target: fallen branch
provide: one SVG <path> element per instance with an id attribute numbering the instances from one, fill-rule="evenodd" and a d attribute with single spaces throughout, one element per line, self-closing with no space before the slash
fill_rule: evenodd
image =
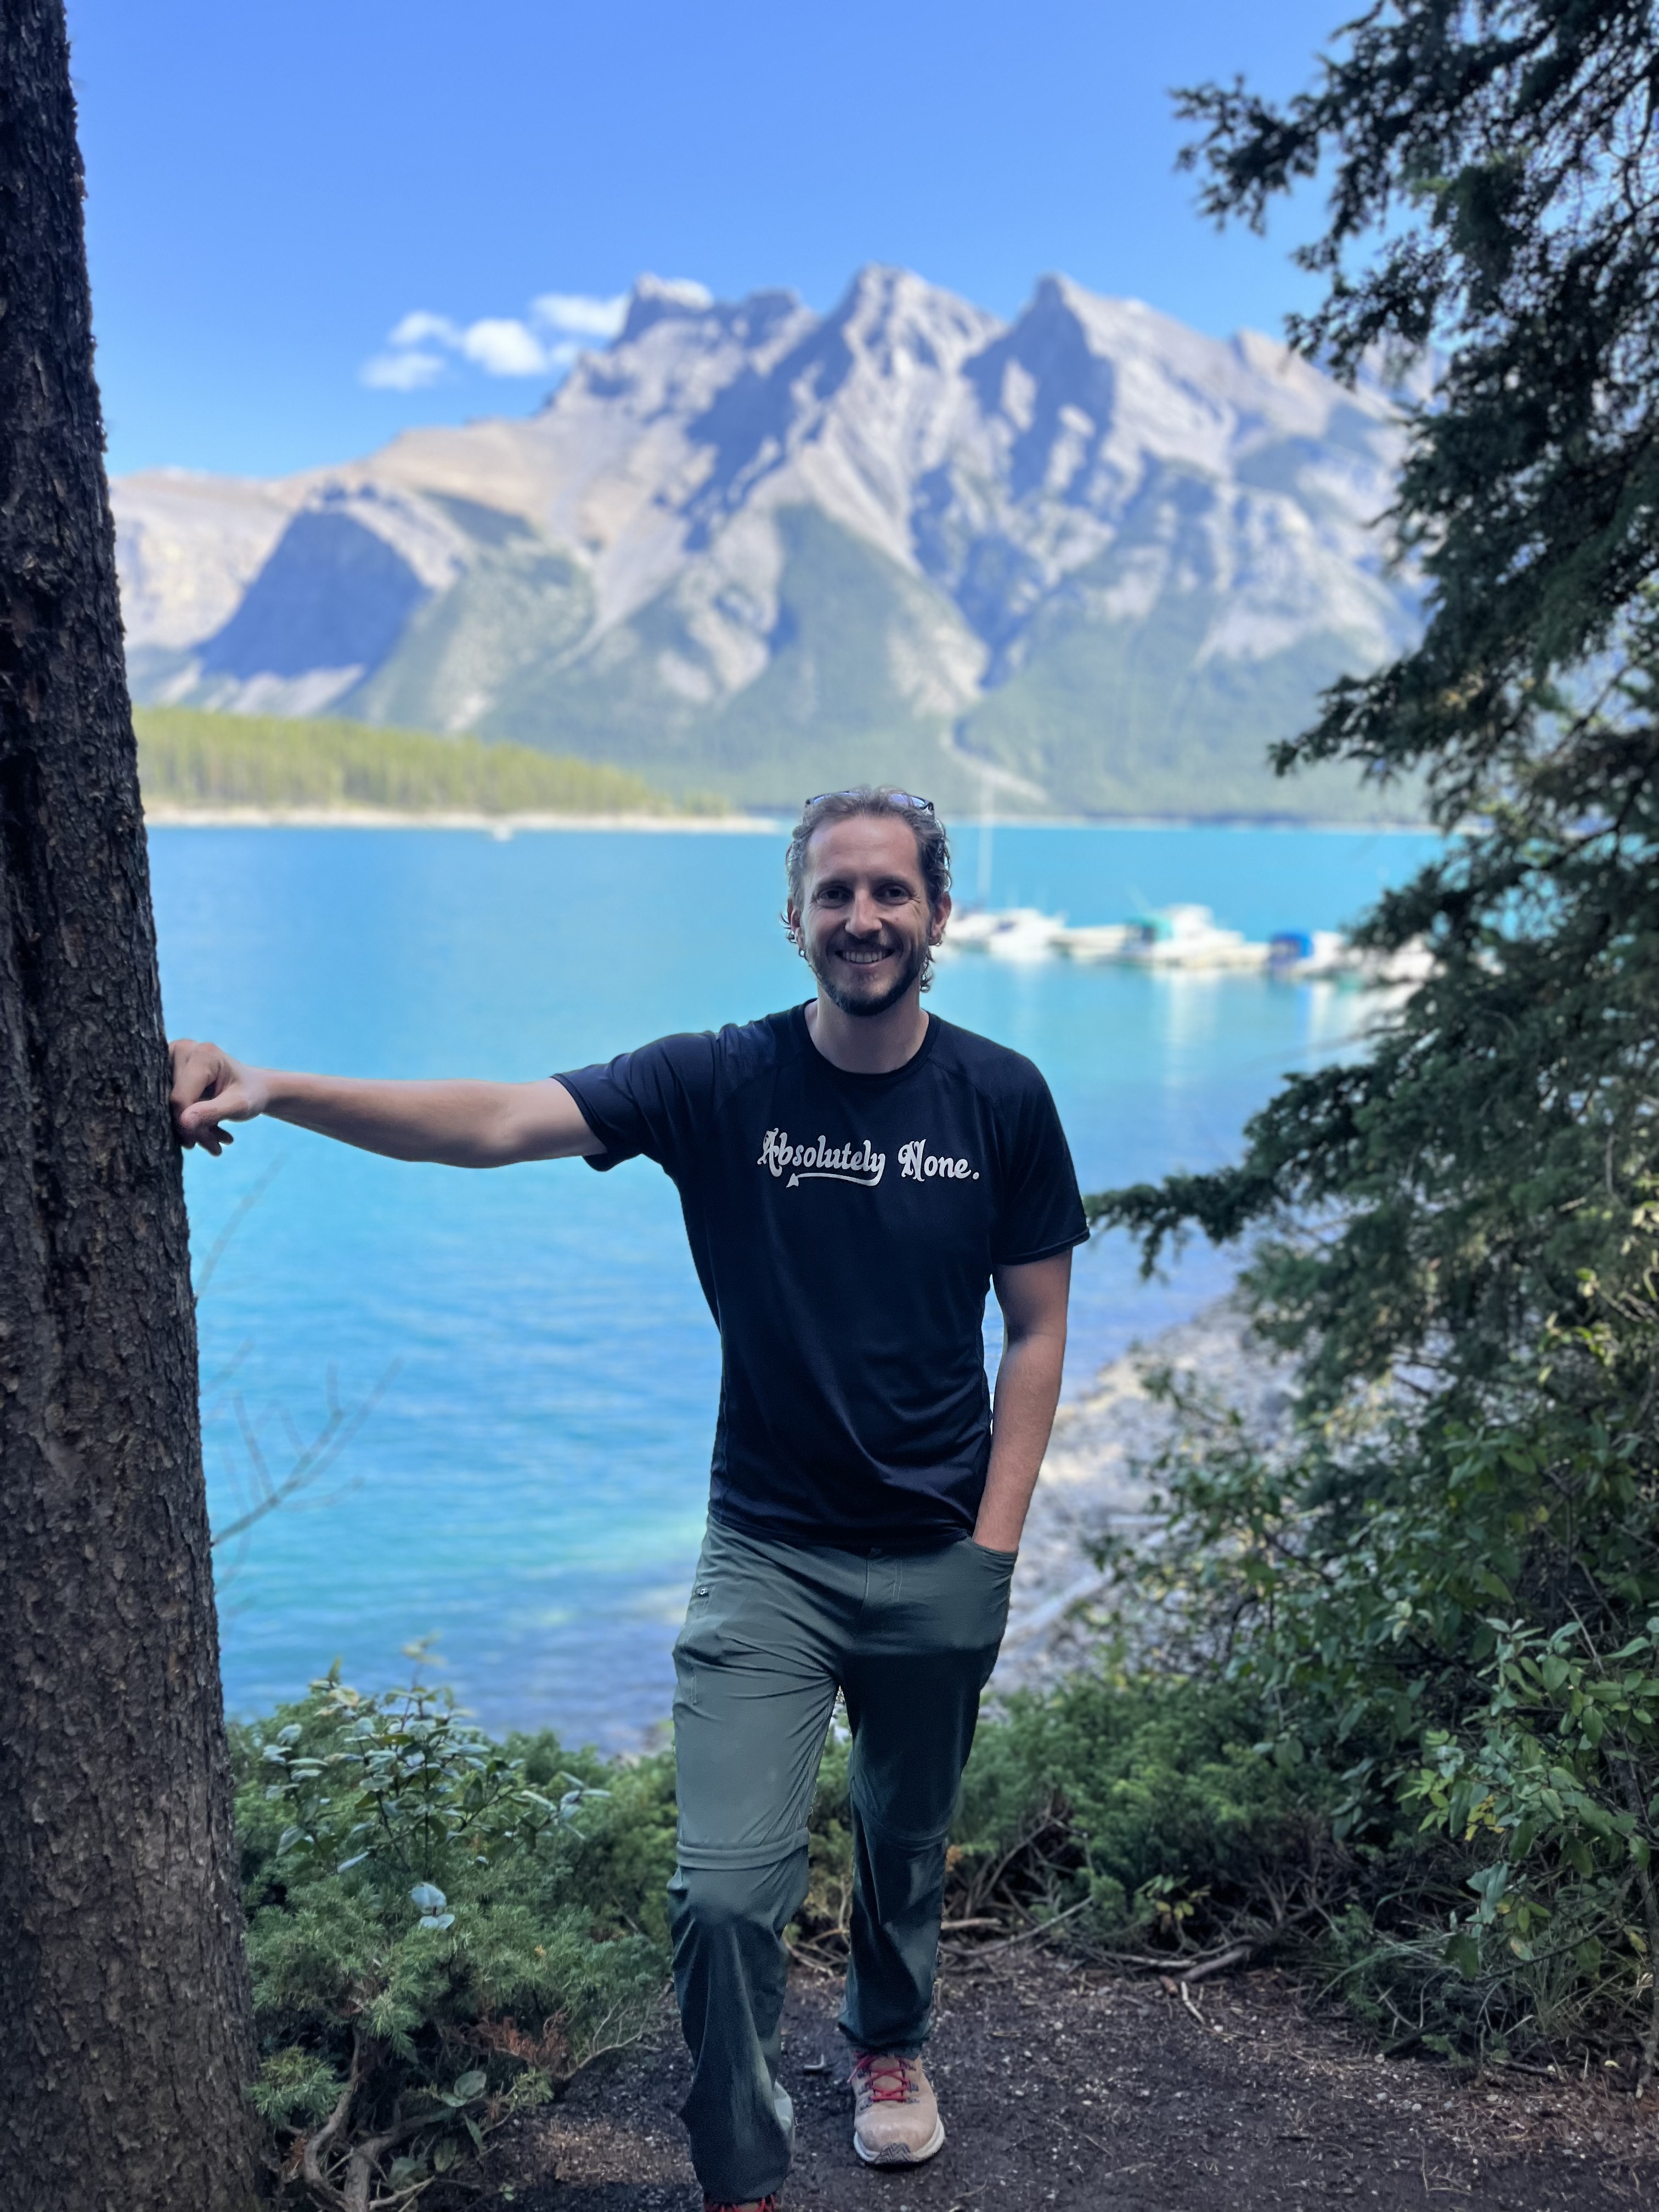
<path id="1" fill-rule="evenodd" d="M 1266 1939 L 1238 1942 L 1216 1954 L 1196 1962 L 1183 1971 L 1176 1978 L 1183 1984 L 1194 1984 L 1244 1962 L 1263 1948 Z"/>
<path id="2" fill-rule="evenodd" d="M 1015 1934 L 991 1942 L 975 1945 L 962 1955 L 977 1958 L 988 1953 L 1000 1951 L 1043 1937 L 1064 1922 L 1087 1908 L 1093 1899 L 1086 1898 L 1078 1901 L 1061 1912 Z"/>

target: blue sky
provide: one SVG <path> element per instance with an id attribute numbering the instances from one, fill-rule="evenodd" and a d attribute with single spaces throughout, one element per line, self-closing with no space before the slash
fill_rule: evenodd
<path id="1" fill-rule="evenodd" d="M 1170 85 L 1240 71 L 1275 92 L 1303 83 L 1321 40 L 1353 9 L 1334 0 L 1278 0 L 1271 9 L 1217 1 L 842 0 L 807 7 L 781 0 L 68 0 L 88 189 L 88 239 L 112 471 L 167 463 L 261 475 L 351 457 L 415 422 L 532 410 L 575 344 L 603 343 L 606 307 L 642 270 L 701 283 L 722 297 L 781 284 L 823 309 L 866 261 L 898 262 L 1007 316 L 1051 269 L 1104 293 L 1134 295 L 1205 330 L 1274 329 L 1307 289 L 1286 260 L 1287 223 L 1264 242 L 1198 221 L 1190 178 L 1176 176 Z"/>

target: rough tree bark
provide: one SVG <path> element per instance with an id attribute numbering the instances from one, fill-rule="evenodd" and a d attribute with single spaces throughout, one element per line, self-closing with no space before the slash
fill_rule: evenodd
<path id="1" fill-rule="evenodd" d="M 180 1170 L 165 1106 L 164 1045 L 147 862 L 125 683 L 82 235 L 82 183 L 62 0 L 0 1 L 0 2205 L 43 2212 L 240 2212 L 254 2195 L 254 2141 L 244 2096 L 252 2042 L 234 1866 L 197 1401 L 197 1358 Z"/>

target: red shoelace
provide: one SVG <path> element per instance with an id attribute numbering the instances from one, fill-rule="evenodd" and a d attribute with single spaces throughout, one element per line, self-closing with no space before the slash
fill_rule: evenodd
<path id="1" fill-rule="evenodd" d="M 704 2198 L 704 2212 L 738 2212 L 738 2207 L 734 2204 L 723 2204 Z M 757 2212 L 778 2212 L 777 2198 L 773 2195 L 769 2195 L 757 2201 Z"/>
<path id="2" fill-rule="evenodd" d="M 915 2101 L 921 2092 L 913 2073 L 914 2062 L 901 2056 L 862 2053 L 855 2062 L 850 2076 L 855 2087 L 867 2094 L 872 2102 L 908 2102 Z"/>

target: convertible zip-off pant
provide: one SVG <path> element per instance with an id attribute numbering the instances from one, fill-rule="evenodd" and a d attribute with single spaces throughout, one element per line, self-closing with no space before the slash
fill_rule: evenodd
<path id="1" fill-rule="evenodd" d="M 675 1657 L 679 1861 L 670 1888 L 676 1990 L 694 2073 L 684 2116 L 696 2174 L 708 2197 L 728 2203 L 759 2198 L 781 2188 L 789 2163 L 793 2111 L 777 2079 L 787 1959 L 782 1936 L 808 1886 L 807 1819 L 837 1689 L 843 1691 L 853 1737 L 850 1767 L 855 1876 L 842 2032 L 860 2049 L 915 2057 L 929 2034 L 947 1836 L 985 1686 L 1005 1628 L 1014 1557 L 962 1540 L 923 1553 L 801 1546 L 748 1536 L 710 1522 Z"/>

